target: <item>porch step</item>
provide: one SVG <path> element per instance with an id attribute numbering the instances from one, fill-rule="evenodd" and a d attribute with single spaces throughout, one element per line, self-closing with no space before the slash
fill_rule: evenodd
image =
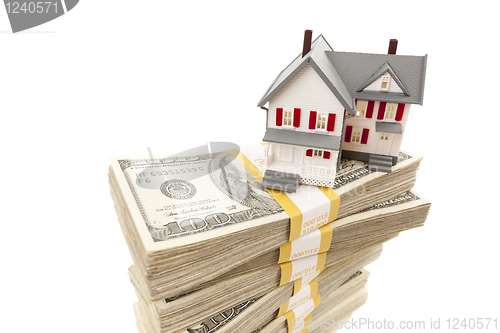
<path id="1" fill-rule="evenodd" d="M 291 173 L 287 173 L 274 170 L 269 170 L 269 169 L 265 171 L 263 178 L 262 186 L 266 188 L 283 191 L 284 192 L 296 192 L 298 187 L 299 179 L 299 175 Z"/>
<path id="2" fill-rule="evenodd" d="M 368 165 L 369 170 L 382 172 L 391 173 L 392 169 L 392 162 L 393 158 L 390 156 L 379 155 L 371 154 L 369 158 Z"/>

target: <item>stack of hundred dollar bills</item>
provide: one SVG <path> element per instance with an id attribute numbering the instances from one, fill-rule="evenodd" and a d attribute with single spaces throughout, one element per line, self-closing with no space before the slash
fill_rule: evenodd
<path id="1" fill-rule="evenodd" d="M 134 263 L 129 269 L 129 275 L 139 300 L 134 307 L 139 331 L 143 333 L 208 332 L 300 332 L 307 328 L 309 332 L 332 331 L 336 324 L 345 320 L 367 300 L 365 286 L 369 273 L 363 267 L 380 257 L 383 243 L 397 236 L 402 231 L 424 225 L 430 206 L 430 202 L 412 190 L 421 158 L 409 152 L 401 151 L 397 165 L 388 173 L 370 171 L 365 162 L 343 159 L 333 189 L 303 185 L 293 194 L 261 188 L 265 147 L 258 144 L 239 150 L 195 150 L 174 156 L 150 156 L 146 158 L 112 158 L 109 174 L 111 193 L 120 224 Z"/>

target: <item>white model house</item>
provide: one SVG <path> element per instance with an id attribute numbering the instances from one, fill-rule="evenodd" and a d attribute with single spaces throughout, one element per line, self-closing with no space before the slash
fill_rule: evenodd
<path id="1" fill-rule="evenodd" d="M 333 51 L 321 35 L 311 44 L 306 32 L 306 36 L 303 53 L 293 60 L 291 64 L 280 73 L 258 104 L 261 108 L 268 102 L 267 115 L 267 128 L 263 140 L 266 144 L 266 167 L 270 170 L 274 170 L 299 175 L 300 183 L 331 187 L 335 178 L 341 145 L 345 114 L 355 115 L 355 101 L 351 96 L 335 69 L 331 64 L 325 51 Z"/>
<path id="2" fill-rule="evenodd" d="M 396 164 L 402 137 L 411 104 L 422 104 L 425 75 L 426 57 L 394 55 L 397 41 L 391 39 L 389 54 L 371 54 L 335 52 L 321 35 L 311 44 L 312 31 L 306 30 L 303 52 L 281 72 L 257 105 L 267 111 L 267 124 L 264 138 L 267 170 L 262 184 L 267 187 L 276 182 L 288 183 L 295 181 L 305 184 L 332 187 L 341 157 L 368 161 L 370 168 L 390 172 L 391 166 Z"/>

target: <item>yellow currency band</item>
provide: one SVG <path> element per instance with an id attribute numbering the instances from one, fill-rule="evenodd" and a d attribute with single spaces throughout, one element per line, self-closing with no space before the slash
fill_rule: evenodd
<path id="1" fill-rule="evenodd" d="M 289 333 L 293 332 L 293 319 L 295 319 L 295 316 L 293 312 L 291 311 L 284 315 L 287 321 L 288 331 Z M 312 316 L 310 313 L 309 315 L 305 317 L 304 321 L 305 323 L 313 321 L 312 320 Z M 307 326 L 304 330 L 300 331 L 300 333 L 309 333 Z"/>
<path id="2" fill-rule="evenodd" d="M 290 219 L 290 234 L 289 241 L 299 237 L 301 234 L 303 218 L 303 214 L 294 202 L 289 198 L 285 192 L 270 189 L 266 189 L 270 194 L 280 205 L 288 215 Z M 245 167 L 248 172 L 260 183 L 262 183 L 263 175 L 259 168 L 242 153 L 235 149 L 228 150 L 228 152 Z M 340 197 L 333 189 L 325 187 L 316 187 L 330 200 L 330 210 L 328 218 L 328 223 L 336 219 L 338 215 L 338 211 L 340 203 Z"/>
<path id="3" fill-rule="evenodd" d="M 331 226 L 328 224 L 318 228 L 321 234 L 321 238 L 320 245 L 318 252 L 314 253 L 315 254 L 325 252 L 329 250 L 332 242 L 333 230 Z M 290 241 L 280 247 L 280 251 L 278 263 L 283 263 L 291 260 L 292 242 Z"/>
<path id="4" fill-rule="evenodd" d="M 280 263 L 281 274 L 280 285 L 278 286 L 282 286 L 292 281 L 298 280 L 296 279 L 292 280 L 293 262 L 294 261 L 289 261 L 284 263 Z M 316 267 L 315 271 L 320 272 L 324 271 L 327 253 L 328 252 L 318 253 L 317 258 Z"/>
<path id="5" fill-rule="evenodd" d="M 318 283 L 314 278 L 309 284 L 309 285 L 311 289 L 307 299 L 304 300 L 304 302 L 309 300 L 310 299 L 314 297 L 318 294 Z M 290 304 L 290 300 L 286 302 L 280 307 L 279 312 L 277 316 L 278 317 L 286 313 L 288 309 Z M 300 290 L 301 285 L 299 285 L 299 290 L 295 290 L 295 287 L 294 290 L 293 295 L 292 297 L 296 295 Z M 297 306 L 302 304 L 303 302 L 302 302 L 297 305 Z"/>
<path id="6" fill-rule="evenodd" d="M 285 317 L 287 321 L 288 331 L 290 333 L 297 331 L 293 329 L 294 325 L 294 321 L 293 321 L 296 317 L 294 311 L 292 310 L 284 314 Z M 302 333 L 307 333 L 308 331 L 307 327 L 307 323 L 312 321 L 312 316 L 310 312 L 304 319 L 304 324 L 306 324 L 306 328 L 299 332 Z M 317 308 L 317 307 L 320 303 L 321 298 L 319 294 L 318 294 L 313 298 L 314 302 L 314 306 L 313 310 Z"/>

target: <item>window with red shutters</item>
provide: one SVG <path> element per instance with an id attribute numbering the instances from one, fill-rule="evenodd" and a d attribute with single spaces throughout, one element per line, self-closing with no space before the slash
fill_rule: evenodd
<path id="1" fill-rule="evenodd" d="M 276 108 L 276 126 L 282 126 L 283 122 L 283 108 Z"/>

